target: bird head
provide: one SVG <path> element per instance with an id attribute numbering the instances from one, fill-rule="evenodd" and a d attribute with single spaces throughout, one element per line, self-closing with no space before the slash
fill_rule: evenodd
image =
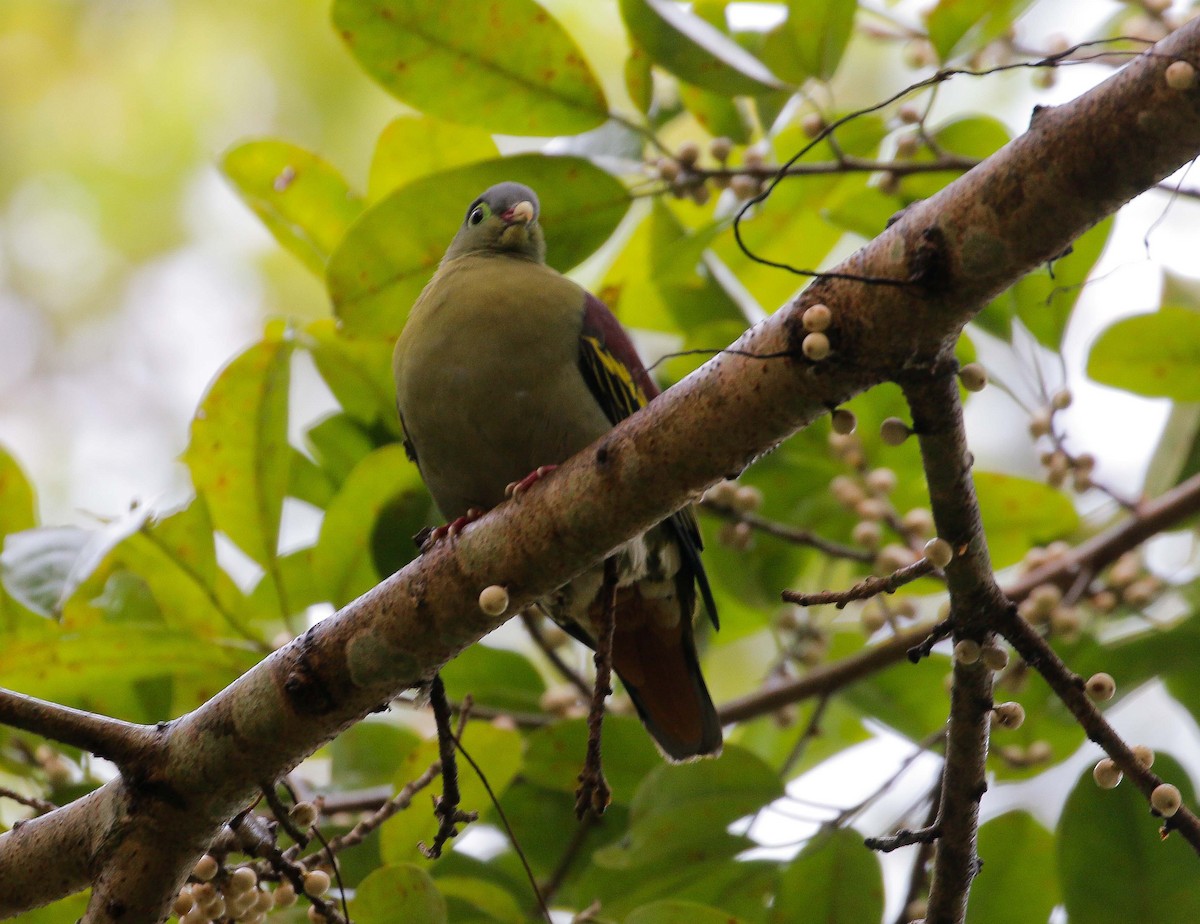
<path id="1" fill-rule="evenodd" d="M 539 220 L 539 200 L 531 188 L 515 182 L 504 182 L 491 187 L 474 200 L 468 208 L 463 223 L 446 253 L 445 259 L 449 260 L 466 254 L 489 253 L 512 254 L 543 262 L 545 254 L 545 243 Z"/>

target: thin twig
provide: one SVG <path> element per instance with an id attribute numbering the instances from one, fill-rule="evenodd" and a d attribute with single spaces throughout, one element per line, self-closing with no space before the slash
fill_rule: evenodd
<path id="1" fill-rule="evenodd" d="M 618 585 L 617 561 L 613 556 L 604 562 L 603 604 L 600 608 L 600 623 L 596 626 L 595 677 L 587 721 L 588 735 L 585 762 L 579 777 L 575 808 L 576 816 L 581 819 L 589 810 L 596 815 L 603 814 L 611 801 L 611 790 L 604 777 L 602 767 L 601 737 L 606 697 L 611 694 L 612 650 L 615 627 L 615 615 Z"/>
<path id="2" fill-rule="evenodd" d="M 916 562 L 885 576 L 870 576 L 844 591 L 825 591 L 809 594 L 787 590 L 781 592 L 781 597 L 784 601 L 804 606 L 833 604 L 840 610 L 850 602 L 868 599 L 885 593 L 890 594 L 901 587 L 923 576 L 930 574 L 935 570 L 933 565 L 927 558 L 922 558 Z"/>
<path id="3" fill-rule="evenodd" d="M 592 695 L 592 689 L 579 673 L 573 669 L 563 660 L 554 647 L 545 637 L 535 617 L 528 608 L 521 611 L 520 618 L 530 637 L 562 677 L 579 691 L 585 699 Z"/>
<path id="4" fill-rule="evenodd" d="M 456 738 L 456 744 L 459 751 L 475 772 L 492 802 L 497 814 L 522 865 L 536 899 L 540 912 L 549 924 L 553 924 L 549 910 L 524 851 L 521 847 L 509 820 L 501 805 L 500 801 L 479 765 L 462 746 L 461 741 Z"/>
<path id="5" fill-rule="evenodd" d="M 742 512 L 726 505 L 717 504 L 711 501 L 702 501 L 699 506 L 716 516 L 729 521 L 745 523 L 755 530 L 790 543 L 813 548 L 833 557 L 868 563 L 874 560 L 874 554 L 867 550 L 829 540 L 809 530 L 794 527 L 768 519 L 751 512 Z"/>
<path id="6" fill-rule="evenodd" d="M 0 787 L 0 798 L 6 798 L 33 809 L 39 815 L 45 814 L 58 808 L 56 804 L 50 801 L 35 797 L 25 796 L 5 787 Z"/>
<path id="7" fill-rule="evenodd" d="M 456 736 L 450 727 L 451 713 L 440 674 L 435 674 L 430 686 L 430 703 L 436 723 L 443 782 L 443 794 L 434 800 L 434 814 L 439 820 L 439 827 L 430 845 L 419 843 L 418 848 L 427 858 L 434 859 L 440 857 L 446 842 L 459 834 L 457 825 L 469 823 L 477 819 L 477 812 L 463 812 L 459 808 L 461 799 L 455 755 Z M 465 723 L 470 706 L 464 706 L 459 718 L 460 730 Z"/>

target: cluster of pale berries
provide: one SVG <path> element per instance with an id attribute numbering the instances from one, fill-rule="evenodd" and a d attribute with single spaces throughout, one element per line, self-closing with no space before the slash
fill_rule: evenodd
<path id="1" fill-rule="evenodd" d="M 764 182 L 773 174 L 773 168 L 768 168 L 765 156 L 758 147 L 747 147 L 743 153 L 741 166 L 733 168 L 728 165 L 735 144 L 728 137 L 716 137 L 708 144 L 708 153 L 716 165 L 712 167 L 700 167 L 702 149 L 696 141 L 684 141 L 673 156 L 660 157 L 649 166 L 666 183 L 675 198 L 691 198 L 698 206 L 709 203 L 714 188 L 718 193 L 728 188 L 739 201 L 749 200 L 762 192 Z"/>
<path id="2" fill-rule="evenodd" d="M 1110 567 L 1102 582 L 1090 590 L 1082 600 L 1097 614 L 1110 614 L 1121 604 L 1139 611 L 1158 597 L 1164 587 L 1160 578 L 1146 572 L 1138 552 L 1132 551 L 1124 554 Z M 1036 586 L 1018 606 L 1018 613 L 1031 624 L 1043 630 L 1047 635 L 1073 640 L 1085 626 L 1084 612 L 1080 606 L 1064 601 L 1061 589 L 1053 583 Z M 1021 564 L 1023 572 L 1033 571 L 1068 555 L 1071 547 L 1063 542 L 1054 542 L 1044 548 L 1038 547 L 1030 550 Z"/>
<path id="3" fill-rule="evenodd" d="M 741 485 L 734 481 L 725 480 L 718 483 L 706 491 L 703 497 L 703 503 L 737 516 L 756 513 L 761 507 L 764 499 L 762 492 L 753 486 Z M 748 551 L 754 547 L 754 532 L 750 523 L 743 521 L 723 523 L 718 535 L 718 541 L 738 551 Z"/>
<path id="4" fill-rule="evenodd" d="M 206 854 L 196 863 L 189 881 L 183 887 L 171 907 L 180 924 L 209 924 L 213 922 L 235 922 L 239 924 L 263 924 L 269 912 L 294 906 L 298 900 L 297 888 L 288 880 L 281 881 L 272 891 L 259 881 L 257 872 L 250 866 L 241 866 L 231 869 L 224 868 L 219 860 L 211 854 Z M 323 869 L 313 869 L 302 873 L 303 893 L 310 898 L 318 898 L 328 892 L 331 885 L 331 875 Z M 307 828 L 316 820 L 317 811 L 310 803 L 299 803 L 293 808 L 292 819 L 301 822 L 308 820 Z M 325 924 L 327 918 L 316 905 L 310 907 L 308 916 L 314 924 Z"/>
<path id="5" fill-rule="evenodd" d="M 1163 783 L 1155 787 L 1151 794 L 1151 805 L 1154 811 L 1164 818 L 1169 818 L 1176 814 L 1182 804 L 1181 792 L 1175 785 Z M 1104 757 L 1093 768 L 1093 778 L 1101 789 L 1113 789 L 1122 781 L 1123 773 L 1110 757 Z M 1088 696 L 1095 701 L 1107 701 L 1115 695 L 1115 682 L 1109 674 L 1101 672 L 1093 675 L 1085 682 L 1085 690 Z M 1154 751 L 1145 745 L 1137 745 L 1131 749 L 1134 758 L 1142 767 L 1149 768 L 1154 764 Z"/>
<path id="6" fill-rule="evenodd" d="M 1029 423 L 1029 433 L 1035 439 L 1049 439 L 1054 447 L 1042 453 L 1040 460 L 1046 472 L 1047 483 L 1056 488 L 1062 487 L 1070 477 L 1074 491 L 1082 493 L 1093 487 L 1093 474 L 1097 459 L 1089 453 L 1071 455 L 1064 450 L 1054 428 L 1055 415 L 1069 407 L 1074 399 L 1069 389 L 1061 389 L 1051 396 L 1047 405 L 1034 412 Z"/>

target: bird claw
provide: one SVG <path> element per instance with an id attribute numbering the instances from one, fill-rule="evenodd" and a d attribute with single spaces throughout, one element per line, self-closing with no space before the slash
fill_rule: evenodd
<path id="1" fill-rule="evenodd" d="M 521 480 L 512 482 L 506 486 L 505 493 L 506 498 L 518 498 L 537 482 L 555 470 L 558 466 L 553 464 L 540 466 Z"/>
<path id="2" fill-rule="evenodd" d="M 420 548 L 423 553 L 444 540 L 456 538 L 466 526 L 482 517 L 486 511 L 480 508 L 472 507 L 465 514 L 442 526 L 429 530 L 422 535 L 418 534 Z"/>

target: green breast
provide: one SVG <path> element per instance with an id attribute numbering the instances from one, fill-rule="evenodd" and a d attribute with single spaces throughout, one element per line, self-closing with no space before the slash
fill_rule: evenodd
<path id="1" fill-rule="evenodd" d="M 561 462 L 596 439 L 611 426 L 578 370 L 579 340 L 583 322 L 584 290 L 546 266 L 516 256 L 471 255 L 453 260 L 443 266 L 420 297 L 397 344 L 394 361 L 399 408 L 426 482 L 445 517 L 456 517 L 472 506 L 489 508 L 501 502 L 505 486 L 541 465 Z"/>

